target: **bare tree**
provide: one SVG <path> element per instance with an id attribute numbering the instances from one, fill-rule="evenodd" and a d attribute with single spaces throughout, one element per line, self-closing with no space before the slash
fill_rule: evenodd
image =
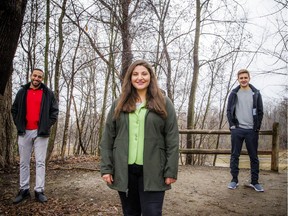
<path id="1" fill-rule="evenodd" d="M 2 168 L 7 169 L 10 167 L 12 160 L 12 148 L 13 144 L 12 133 L 13 131 L 11 113 L 10 115 L 11 105 L 12 101 L 11 76 L 13 69 L 13 60 L 17 47 L 27 2 L 27 0 L 9 1 L 11 0 L 2 0 L 0 4 L 0 61 L 1 65 L 0 70 L 1 77 L 0 84 L 0 136 L 1 140 L 0 147 L 0 165 Z"/>
<path id="2" fill-rule="evenodd" d="M 132 58 L 133 58 L 131 47 L 132 43 L 132 39 L 130 31 L 130 28 L 131 20 L 140 2 L 140 0 L 136 0 L 136 2 L 133 2 L 134 6 L 135 7 L 131 8 L 132 2 L 131 0 L 119 0 L 111 2 L 111 5 L 108 4 L 107 1 L 103 0 L 99 0 L 99 1 L 114 17 L 115 22 L 111 23 L 110 24 L 114 26 L 120 30 L 122 38 L 122 54 L 121 59 L 122 57 L 122 61 L 121 77 L 120 75 L 121 80 L 123 79 L 127 70 L 129 66 L 132 62 Z M 131 11 L 130 13 L 128 12 Z"/>
<path id="3" fill-rule="evenodd" d="M 48 75 L 49 73 L 49 54 L 50 36 L 50 0 L 46 0 L 46 14 L 45 31 L 45 45 L 44 62 L 44 70 Z M 44 83 L 46 83 L 47 85 L 48 77 L 49 76 L 45 76 L 44 79 Z"/>
<path id="4" fill-rule="evenodd" d="M 284 30 L 287 24 L 280 19 L 274 20 L 275 25 L 279 27 L 273 36 L 281 38 L 274 50 L 264 49 L 261 41 L 252 47 L 250 35 L 246 35 L 247 30 L 244 24 L 249 21 L 245 15 L 244 7 L 236 2 L 222 1 L 213 2 L 206 0 L 177 2 L 173 0 L 145 1 L 131 1 L 117 0 L 113 1 L 95 0 L 89 5 L 82 0 L 76 0 L 71 2 L 50 0 L 44 1 L 34 0 L 29 3 L 29 12 L 26 16 L 27 23 L 24 28 L 21 43 L 17 52 L 15 64 L 16 78 L 13 83 L 18 85 L 24 82 L 23 76 L 33 65 L 43 63 L 47 74 L 45 82 L 57 93 L 61 109 L 58 126 L 64 129 L 59 131 L 54 139 L 55 149 L 51 148 L 48 152 L 59 151 L 63 160 L 67 153 L 67 149 L 75 143 L 74 154 L 97 154 L 107 110 L 113 100 L 120 94 L 121 80 L 131 62 L 133 57 L 145 58 L 153 64 L 161 86 L 173 101 L 180 117 L 181 123 L 189 128 L 226 128 L 225 113 L 225 107 L 228 93 L 235 84 L 235 71 L 240 67 L 249 66 L 259 55 L 274 56 L 276 66 L 280 62 L 285 62 L 285 54 L 287 35 Z M 222 137 L 211 138 L 199 135 L 182 139 L 181 145 L 189 148 L 196 147 L 214 147 L 218 148 Z M 206 161 L 205 155 L 197 157 L 193 156 L 189 162 L 202 164 Z M 284 69 L 279 67 L 277 71 L 260 69 L 259 72 L 283 73 Z M 279 9 L 287 7 L 284 1 L 278 1 L 285 4 Z M 274 12 L 281 17 L 281 10 Z M 245 55 L 245 65 L 241 64 L 243 59 Z M 46 5 L 46 22 L 44 15 Z M 220 15 L 224 13 L 225 17 Z"/>
<path id="5" fill-rule="evenodd" d="M 108 66 L 105 79 L 104 91 L 102 107 L 101 112 L 99 130 L 99 136 L 98 143 L 100 143 L 104 126 L 104 123 L 106 115 L 108 97 L 109 81 L 112 80 L 112 91 L 113 99 L 115 99 L 116 95 L 117 95 L 115 91 L 116 85 L 115 77 L 113 71 L 113 66 Z M 115 60 L 117 56 L 117 52 L 115 52 L 115 49 L 117 49 L 116 42 L 117 42 L 118 32 L 115 28 L 111 25 L 109 29 L 109 50 L 110 48 L 109 56 L 109 62 L 111 62 L 111 64 L 109 65 L 113 65 L 115 64 Z M 115 18 L 114 16 L 110 16 L 110 22 L 113 23 L 115 22 Z M 100 152 L 99 146 L 97 146 L 97 153 L 99 156 Z"/>
<path id="6" fill-rule="evenodd" d="M 72 59 L 72 71 L 71 69 L 70 77 L 67 77 L 66 73 L 63 72 L 63 77 L 67 86 L 66 97 L 66 108 L 65 121 L 64 125 L 62 142 L 61 149 L 61 159 L 64 160 L 65 155 L 66 151 L 68 136 L 68 132 L 70 121 L 70 117 L 72 100 L 74 87 L 74 78 L 78 70 L 75 69 L 77 53 L 78 53 L 79 46 L 81 38 L 81 33 L 79 30 L 79 36 L 77 42 L 76 48 Z"/>
<path id="7" fill-rule="evenodd" d="M 59 83 L 60 77 L 61 71 L 60 73 L 61 67 L 62 52 L 64 44 L 63 29 L 63 22 L 65 15 L 66 6 L 67 0 L 63 0 L 61 9 L 61 14 L 59 18 L 58 24 L 59 36 L 59 42 L 57 54 L 55 67 L 54 82 L 54 86 L 55 96 L 58 101 L 59 101 Z M 54 145 L 57 129 L 57 123 L 53 125 L 51 130 L 51 134 L 49 138 L 47 153 L 47 157 L 46 159 L 48 162 L 50 158 L 53 151 Z"/>
<path id="8" fill-rule="evenodd" d="M 196 0 L 196 24 L 194 41 L 193 48 L 193 63 L 194 67 L 193 72 L 193 79 L 191 85 L 188 107 L 187 124 L 187 128 L 192 130 L 195 126 L 194 119 L 195 111 L 194 109 L 195 105 L 196 91 L 198 83 L 199 69 L 200 68 L 199 63 L 199 47 L 201 20 L 201 10 L 202 6 L 200 0 Z M 190 148 L 195 147 L 192 143 L 192 138 L 191 134 L 187 136 L 187 148 Z M 192 155 L 188 153 L 186 160 L 187 165 L 192 163 Z"/>
<path id="9" fill-rule="evenodd" d="M 154 3 L 150 0 L 149 1 L 149 2 L 159 22 L 159 36 L 161 39 L 162 44 L 163 48 L 163 55 L 159 61 L 160 64 L 164 62 L 165 61 L 167 65 L 167 69 L 165 70 L 164 70 L 167 77 L 166 84 L 167 93 L 168 97 L 172 100 L 173 103 L 174 99 L 172 91 L 172 85 L 171 87 L 172 81 L 172 70 L 170 54 L 169 54 L 167 41 L 165 31 L 165 21 L 167 17 L 169 8 L 170 8 L 170 0 L 166 0 L 162 1 L 159 2 L 159 11 L 156 7 Z"/>
<path id="10" fill-rule="evenodd" d="M 20 0 L 16 1 L 2 0 L 0 4 L 0 12 L 1 10 L 0 19 L 0 26 L 1 30 L 0 39 L 0 55 L 1 65 L 0 72 L 1 76 L 0 87 L 0 94 L 4 94 L 8 81 L 12 73 L 12 64 L 13 60 L 17 47 L 22 25 L 23 20 L 26 8 L 27 0 Z"/>

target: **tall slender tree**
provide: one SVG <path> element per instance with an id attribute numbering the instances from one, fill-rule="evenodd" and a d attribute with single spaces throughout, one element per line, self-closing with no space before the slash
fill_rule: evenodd
<path id="1" fill-rule="evenodd" d="M 49 53 L 50 35 L 50 4 L 50 0 L 46 0 L 46 14 L 45 31 L 45 40 L 46 44 L 45 45 L 44 62 L 44 71 L 47 73 L 49 73 Z M 45 76 L 44 79 L 44 83 L 47 84 L 48 78 L 48 76 Z"/>
<path id="2" fill-rule="evenodd" d="M 161 59 L 159 61 L 160 64 L 165 62 L 167 64 L 167 68 L 164 71 L 167 77 L 166 84 L 166 88 L 168 97 L 174 102 L 174 96 L 172 90 L 172 71 L 171 60 L 167 42 L 166 34 L 165 29 L 165 21 L 168 15 L 168 13 L 170 6 L 170 0 L 168 0 L 160 1 L 159 7 L 160 6 L 159 11 L 156 7 L 154 3 L 150 0 L 149 1 L 149 2 L 159 22 L 159 37 L 162 43 L 163 49 L 163 53 L 160 57 L 164 59 Z"/>
<path id="3" fill-rule="evenodd" d="M 195 109 L 194 111 L 195 103 L 196 93 L 198 82 L 199 70 L 200 66 L 199 61 L 199 49 L 200 33 L 201 13 L 201 4 L 200 0 L 196 0 L 196 25 L 194 38 L 193 51 L 193 66 L 194 64 L 193 73 L 193 77 L 191 85 L 189 100 L 188 105 L 187 124 L 187 128 L 189 129 L 193 129 L 194 127 L 194 121 Z M 187 138 L 187 148 L 192 148 L 193 146 L 192 139 L 192 135 L 188 133 Z M 192 163 L 192 155 L 188 153 L 186 160 L 187 165 Z"/>
<path id="4" fill-rule="evenodd" d="M 64 44 L 63 27 L 63 21 L 65 16 L 66 6 L 67 0 L 63 0 L 61 10 L 61 14 L 58 21 L 59 41 L 57 54 L 55 67 L 54 82 L 54 86 L 55 96 L 58 101 L 59 101 L 59 84 L 60 76 L 62 53 Z M 58 123 L 54 124 L 51 130 L 51 134 L 49 140 L 46 160 L 48 161 L 50 158 L 52 154 L 54 148 L 54 144 L 56 136 L 57 128 L 57 124 Z"/>

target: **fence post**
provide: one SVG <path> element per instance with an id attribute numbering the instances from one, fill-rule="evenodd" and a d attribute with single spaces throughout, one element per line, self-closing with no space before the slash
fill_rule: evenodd
<path id="1" fill-rule="evenodd" d="M 273 171 L 277 171 L 278 173 L 279 165 L 279 124 L 278 122 L 274 122 L 273 124 L 272 135 L 272 147 L 271 164 L 271 170 Z"/>

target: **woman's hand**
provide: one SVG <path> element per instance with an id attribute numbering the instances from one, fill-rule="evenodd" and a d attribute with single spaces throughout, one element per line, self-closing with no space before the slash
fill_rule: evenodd
<path id="1" fill-rule="evenodd" d="M 112 184 L 113 182 L 113 178 L 111 174 L 104 174 L 102 177 L 105 182 L 107 182 L 107 184 Z"/>
<path id="2" fill-rule="evenodd" d="M 169 185 L 177 181 L 175 180 L 177 179 L 171 178 L 166 178 L 165 181 L 166 184 Z"/>

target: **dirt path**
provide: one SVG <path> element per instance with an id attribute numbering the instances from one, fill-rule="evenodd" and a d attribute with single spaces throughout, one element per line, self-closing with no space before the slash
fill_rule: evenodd
<path id="1" fill-rule="evenodd" d="M 240 183 L 238 190 L 231 190 L 227 189 L 227 185 L 230 179 L 229 168 L 224 168 L 214 167 L 180 166 L 178 181 L 173 185 L 173 189 L 166 192 L 163 211 L 164 216 L 173 216 L 178 215 L 182 216 L 207 215 L 272 215 L 283 216 L 287 215 L 287 171 L 282 171 L 279 173 L 268 171 L 260 171 L 260 182 L 264 185 L 265 192 L 261 193 L 257 192 L 250 188 L 244 186 L 244 184 L 249 178 L 249 170 L 241 168 L 239 177 Z M 18 187 L 18 167 L 13 173 L 7 174 L 1 173 L 0 182 L 0 215 L 91 215 L 96 215 L 100 216 L 113 215 L 122 215 L 121 207 L 117 192 L 109 189 L 102 180 L 98 171 L 98 162 L 94 160 L 84 161 L 82 159 L 63 164 L 50 163 L 48 167 L 46 182 L 46 194 L 49 200 L 46 204 L 41 204 L 34 201 L 34 193 L 31 200 L 27 200 L 17 205 L 13 205 L 12 202 Z M 31 179 L 33 189 L 34 174 L 32 174 Z"/>

